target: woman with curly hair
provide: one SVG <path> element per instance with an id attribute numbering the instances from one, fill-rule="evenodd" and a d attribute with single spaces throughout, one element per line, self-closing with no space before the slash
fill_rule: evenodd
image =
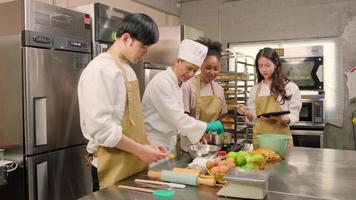
<path id="1" fill-rule="evenodd" d="M 258 81 L 258 84 L 251 88 L 247 106 L 240 104 L 237 108 L 238 113 L 246 117 L 250 122 L 254 122 L 255 124 L 253 132 L 253 139 L 254 149 L 258 148 L 257 134 L 272 133 L 291 135 L 289 127 L 290 124 L 298 121 L 300 112 L 302 105 L 300 92 L 297 85 L 286 78 L 282 67 L 280 58 L 275 50 L 267 47 L 262 49 L 257 53 L 255 63 Z M 290 113 L 274 117 L 257 117 L 262 114 L 273 112 L 279 112 L 281 111 L 290 111 Z M 290 140 L 288 146 L 288 152 L 292 149 L 294 141 Z"/>
<path id="2" fill-rule="evenodd" d="M 183 99 L 185 111 L 187 113 L 191 116 L 199 120 L 207 122 L 211 122 L 219 119 L 221 115 L 227 113 L 227 108 L 223 88 L 218 84 L 214 80 L 217 76 L 221 68 L 222 46 L 219 42 L 213 41 L 207 38 L 200 38 L 196 41 L 208 47 L 207 55 L 201 67 L 201 73 L 196 75 L 192 78 L 183 84 L 182 88 L 183 90 Z"/>

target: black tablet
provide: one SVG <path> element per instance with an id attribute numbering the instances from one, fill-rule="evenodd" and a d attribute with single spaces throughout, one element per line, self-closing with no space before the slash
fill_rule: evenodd
<path id="1" fill-rule="evenodd" d="M 283 111 L 279 112 L 273 112 L 261 114 L 256 117 L 258 118 L 262 116 L 265 117 L 278 116 L 288 114 L 290 114 L 290 111 Z"/>

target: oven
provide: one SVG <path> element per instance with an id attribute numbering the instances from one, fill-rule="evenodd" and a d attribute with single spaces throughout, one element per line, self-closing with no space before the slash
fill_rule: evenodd
<path id="1" fill-rule="evenodd" d="M 291 131 L 293 139 L 294 146 L 306 147 L 315 148 L 323 148 L 324 146 L 324 129 L 315 129 L 311 128 L 309 129 L 305 129 L 291 128 Z"/>
<path id="2" fill-rule="evenodd" d="M 315 99 L 302 99 L 302 106 L 301 110 L 299 114 L 299 123 L 316 124 L 323 124 L 324 122 L 324 117 L 323 100 Z"/>
<path id="3" fill-rule="evenodd" d="M 306 47 L 296 47 L 284 48 L 282 52 L 281 60 L 283 68 L 285 72 L 286 77 L 297 84 L 301 90 L 315 90 L 319 91 L 324 89 L 323 78 L 323 62 L 324 64 L 323 55 L 323 50 L 322 46 L 308 46 Z"/>
<path id="4" fill-rule="evenodd" d="M 323 61 L 323 57 L 308 57 L 306 58 L 286 58 L 282 59 L 282 65 L 285 71 L 286 77 L 297 84 L 301 90 L 323 90 L 323 78 L 322 73 Z"/>
<path id="5" fill-rule="evenodd" d="M 299 114 L 299 122 L 295 123 L 290 126 L 293 138 L 294 144 L 296 146 L 308 147 L 319 148 L 323 148 L 325 122 L 324 121 L 324 110 L 323 106 L 324 102 L 324 95 L 318 95 L 312 96 L 304 95 L 302 90 L 302 106 L 301 110 Z"/>

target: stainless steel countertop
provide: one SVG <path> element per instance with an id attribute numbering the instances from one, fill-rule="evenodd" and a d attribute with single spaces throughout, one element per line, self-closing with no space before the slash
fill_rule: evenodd
<path id="1" fill-rule="evenodd" d="M 354 185 L 356 185 L 356 151 L 328 149 L 319 149 L 313 148 L 295 147 L 294 149 L 286 159 L 274 165 L 268 169 L 270 175 L 268 183 L 269 191 L 266 200 L 281 200 L 289 199 L 293 200 L 324 199 L 355 199 L 356 195 L 356 191 Z M 81 198 L 81 200 L 90 200 L 113 199 L 117 200 L 138 199 L 156 199 L 150 194 L 139 192 L 133 192 L 119 189 L 114 185 Z M 217 187 L 199 186 L 198 187 L 188 186 L 186 189 L 175 189 L 176 195 L 173 199 L 185 199 L 189 200 L 202 199 L 225 199 L 227 198 L 219 197 L 215 193 L 221 188 Z M 174 167 L 185 167 L 190 160 L 186 154 L 181 160 L 171 160 L 151 169 L 153 170 L 166 169 L 170 169 Z M 132 181 L 136 178 L 147 179 L 146 172 L 142 172 L 125 180 L 118 183 L 125 185 L 135 185 Z"/>

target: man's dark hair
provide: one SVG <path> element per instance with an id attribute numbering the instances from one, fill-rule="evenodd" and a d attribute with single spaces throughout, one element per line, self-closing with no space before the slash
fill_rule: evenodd
<path id="1" fill-rule="evenodd" d="M 145 14 L 139 13 L 133 13 L 128 15 L 127 15 L 119 26 L 117 30 L 116 35 L 117 37 L 121 37 L 124 33 L 129 33 L 132 38 L 137 40 L 144 44 L 145 45 L 151 45 L 157 42 L 159 38 L 159 33 L 158 28 L 156 24 L 153 20 L 152 18 Z"/>

